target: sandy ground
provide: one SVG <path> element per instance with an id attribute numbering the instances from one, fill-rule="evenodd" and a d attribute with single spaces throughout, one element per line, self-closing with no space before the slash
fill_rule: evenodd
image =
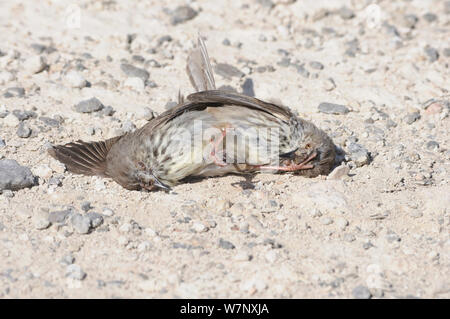
<path id="1" fill-rule="evenodd" d="M 286 1 L 174 1 L 166 5 L 161 1 L 77 1 L 77 6 L 66 0 L 28 1 L 0 0 L 0 142 L 0 159 L 14 159 L 37 175 L 37 185 L 16 191 L 4 190 L 0 198 L 0 298 L 171 298 L 175 297 L 224 298 L 450 298 L 450 285 L 449 86 L 450 3 L 437 0 L 387 1 Z M 236 76 L 215 75 L 218 86 L 229 85 L 241 92 L 243 82 L 252 80 L 256 97 L 277 99 L 328 132 L 338 146 L 347 152 L 343 165 L 350 167 L 349 175 L 334 179 L 262 174 L 250 179 L 238 176 L 206 179 L 176 186 L 172 193 L 127 191 L 110 180 L 72 175 L 46 153 L 48 145 L 76 140 L 101 140 L 145 124 L 152 112 L 161 113 L 169 101 L 175 101 L 179 88 L 184 94 L 192 92 L 184 70 L 187 53 L 194 44 L 199 30 L 205 36 L 213 64 L 228 63 L 243 73 Z M 116 113 L 76 113 L 73 105 L 94 96 Z M 127 77 L 120 67 L 125 62 L 148 71 L 151 77 L 145 82 Z M 321 102 L 342 104 L 351 111 L 346 114 L 327 114 L 317 111 Z M 371 160 L 360 163 L 349 155 L 348 145 L 355 142 L 363 146 Z M 173 24 L 182 18 L 173 9 L 188 4 L 197 14 L 192 19 Z M 87 234 L 72 218 L 76 214 L 94 217 Z M 29 118 L 19 121 L 13 111 L 34 111 Z"/>

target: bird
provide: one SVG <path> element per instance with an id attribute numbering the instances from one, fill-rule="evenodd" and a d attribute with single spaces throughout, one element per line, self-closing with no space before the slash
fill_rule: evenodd
<path id="1" fill-rule="evenodd" d="M 50 155 L 66 165 L 68 171 L 77 174 L 102 176 L 110 178 L 128 190 L 168 190 L 192 177 L 205 177 L 220 176 L 231 173 L 240 174 L 252 174 L 260 172 L 290 173 L 307 177 L 314 177 L 328 174 L 334 166 L 336 153 L 333 141 L 326 133 L 311 122 L 299 117 L 287 107 L 263 101 L 256 98 L 233 92 L 217 89 L 209 57 L 204 40 L 199 35 L 197 45 L 188 55 L 186 69 L 190 82 L 196 91 L 185 98 L 179 93 L 178 105 L 161 114 L 133 132 L 126 133 L 103 141 L 91 142 L 78 141 L 52 147 L 49 151 Z"/>

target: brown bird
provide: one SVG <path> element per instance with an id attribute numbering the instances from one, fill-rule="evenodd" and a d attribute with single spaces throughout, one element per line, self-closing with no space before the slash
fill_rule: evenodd
<path id="1" fill-rule="evenodd" d="M 99 142 L 88 143 L 80 141 L 54 147 L 49 153 L 64 164 L 70 172 L 87 175 L 97 175 L 111 178 L 127 189 L 138 190 L 168 189 L 190 176 L 217 176 L 229 173 L 252 173 L 260 171 L 290 172 L 305 176 L 312 177 L 329 173 L 335 162 L 335 146 L 332 141 L 325 133 L 310 122 L 299 118 L 287 108 L 236 93 L 216 90 L 215 83 L 207 51 L 203 40 L 199 37 L 197 48 L 188 55 L 187 70 L 191 83 L 197 92 L 188 96 L 186 101 L 180 96 L 179 105 L 165 112 L 134 132 Z"/>

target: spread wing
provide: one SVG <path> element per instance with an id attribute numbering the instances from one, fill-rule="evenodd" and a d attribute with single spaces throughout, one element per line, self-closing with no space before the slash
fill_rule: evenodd
<path id="1" fill-rule="evenodd" d="M 199 91 L 212 90 L 216 89 L 215 82 L 210 61 L 204 40 L 199 35 L 198 40 L 198 46 L 190 52 L 188 56 L 186 70 L 192 85 L 197 92 Z"/>

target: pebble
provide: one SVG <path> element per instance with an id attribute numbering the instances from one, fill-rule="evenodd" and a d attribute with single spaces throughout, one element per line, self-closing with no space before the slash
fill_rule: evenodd
<path id="1" fill-rule="evenodd" d="M 333 220 L 330 218 L 326 216 L 323 216 L 320 221 L 321 223 L 321 224 L 325 225 L 329 225 L 333 223 Z"/>
<path id="2" fill-rule="evenodd" d="M 342 19 L 347 20 L 351 19 L 355 17 L 355 13 L 350 9 L 347 7 L 341 7 L 343 8 L 339 9 L 339 15 Z"/>
<path id="3" fill-rule="evenodd" d="M 437 49 L 434 48 L 429 46 L 426 46 L 424 50 L 425 53 L 428 58 L 429 62 L 432 63 L 438 60 L 439 58 L 439 54 L 437 50 Z"/>
<path id="4" fill-rule="evenodd" d="M 244 251 L 240 251 L 236 253 L 236 254 L 233 258 L 234 261 L 238 261 L 243 262 L 250 261 L 252 259 L 252 255 Z"/>
<path id="5" fill-rule="evenodd" d="M 92 98 L 80 102 L 74 106 L 75 110 L 76 111 L 80 113 L 87 113 L 96 112 L 100 110 L 104 107 L 102 103 L 96 97 L 92 97 Z"/>
<path id="6" fill-rule="evenodd" d="M 35 178 L 29 168 L 18 164 L 17 161 L 9 159 L 0 160 L 0 191 L 7 190 L 11 190 L 13 191 L 29 187 L 35 185 Z"/>
<path id="7" fill-rule="evenodd" d="M 429 23 L 431 23 L 437 20 L 437 15 L 436 15 L 432 13 L 427 13 L 423 15 L 424 20 L 428 22 Z"/>
<path id="8" fill-rule="evenodd" d="M 368 151 L 365 147 L 360 144 L 355 143 L 351 143 L 348 145 L 348 149 L 350 153 L 350 157 L 352 161 L 356 164 L 357 167 L 361 167 L 368 164 L 370 161 L 370 156 Z"/>
<path id="9" fill-rule="evenodd" d="M 86 87 L 87 83 L 86 79 L 83 76 L 80 72 L 73 70 L 72 70 L 68 72 L 65 77 L 65 80 L 68 85 L 73 88 L 78 88 L 80 89 Z"/>
<path id="10" fill-rule="evenodd" d="M 49 219 L 41 218 L 39 217 L 34 220 L 34 225 L 36 229 L 41 230 L 47 229 L 51 224 L 48 220 Z"/>
<path id="11" fill-rule="evenodd" d="M 18 126 L 20 122 L 16 116 L 11 113 L 4 117 L 3 122 L 6 126 L 13 127 L 14 127 Z"/>
<path id="12" fill-rule="evenodd" d="M 61 264 L 70 265 L 74 263 L 75 259 L 72 254 L 67 254 L 69 255 L 65 255 L 60 261 Z"/>
<path id="13" fill-rule="evenodd" d="M 334 169 L 327 177 L 327 180 L 338 180 L 346 176 L 347 176 L 350 171 L 350 169 L 347 165 L 343 164 Z"/>
<path id="14" fill-rule="evenodd" d="M 129 77 L 125 80 L 124 85 L 126 87 L 128 87 L 136 91 L 143 91 L 145 87 L 145 83 L 144 82 L 141 78 L 137 77 Z"/>
<path id="15" fill-rule="evenodd" d="M 32 132 L 31 130 L 25 123 L 21 122 L 18 127 L 17 131 L 16 132 L 17 136 L 21 138 L 26 138 L 30 137 L 30 136 Z"/>
<path id="16" fill-rule="evenodd" d="M 99 226 L 103 223 L 103 218 L 101 214 L 94 212 L 90 212 L 86 214 L 86 217 L 89 218 L 91 227 L 93 228 L 97 228 Z"/>
<path id="17" fill-rule="evenodd" d="M 404 22 L 405 26 L 411 29 L 415 28 L 416 25 L 419 20 L 417 16 L 413 14 L 409 14 L 404 16 Z"/>
<path id="18" fill-rule="evenodd" d="M 27 120 L 31 118 L 36 118 L 37 116 L 36 112 L 32 111 L 22 110 L 20 110 L 17 109 L 12 112 L 14 116 L 16 116 L 20 122 L 21 121 Z"/>
<path id="19" fill-rule="evenodd" d="M 49 166 L 45 164 L 41 164 L 33 168 L 33 171 L 34 175 L 47 180 L 48 179 L 52 176 L 52 170 Z"/>
<path id="20" fill-rule="evenodd" d="M 222 44 L 226 46 L 230 46 L 231 44 L 230 40 L 226 38 L 222 41 Z"/>
<path id="21" fill-rule="evenodd" d="M 25 70 L 28 74 L 35 74 L 43 71 L 47 66 L 45 58 L 41 56 L 37 55 L 28 58 L 24 61 L 23 66 Z"/>
<path id="22" fill-rule="evenodd" d="M 214 69 L 216 73 L 226 78 L 237 77 L 241 78 L 240 77 L 244 76 L 244 73 L 240 71 L 240 70 L 233 66 L 225 63 L 219 63 L 215 65 Z"/>
<path id="23" fill-rule="evenodd" d="M 359 285 L 352 290 L 352 294 L 355 299 L 370 299 L 372 296 L 370 290 L 365 286 Z"/>
<path id="24" fill-rule="evenodd" d="M 171 24 L 174 25 L 180 24 L 190 20 L 196 17 L 198 13 L 191 7 L 186 5 L 185 6 L 181 6 L 177 7 L 174 11 L 171 12 Z"/>
<path id="25" fill-rule="evenodd" d="M 82 202 L 81 207 L 82 210 L 86 212 L 90 210 L 91 209 L 92 209 L 91 203 L 87 201 L 83 201 L 85 202 Z"/>
<path id="26" fill-rule="evenodd" d="M 320 70 L 324 69 L 324 65 L 321 63 L 317 61 L 311 61 L 309 64 L 311 68 L 318 70 Z"/>
<path id="27" fill-rule="evenodd" d="M 6 71 L 0 71 L 0 85 L 3 85 L 9 82 L 14 80 L 15 79 L 14 75 L 10 72 Z"/>
<path id="28" fill-rule="evenodd" d="M 139 78 L 145 83 L 148 79 L 150 75 L 149 72 L 141 68 L 139 68 L 127 63 L 124 63 L 120 65 L 120 67 L 124 74 L 131 78 L 135 77 Z"/>
<path id="29" fill-rule="evenodd" d="M 270 263 L 273 263 L 277 261 L 278 259 L 278 252 L 275 250 L 269 250 L 264 256 L 266 260 Z"/>
<path id="30" fill-rule="evenodd" d="M 132 121 L 128 120 L 126 121 L 122 124 L 122 131 L 125 133 L 131 132 L 135 130 L 136 128 L 136 126 Z"/>
<path id="31" fill-rule="evenodd" d="M 91 221 L 88 216 L 84 216 L 78 213 L 72 215 L 71 220 L 72 225 L 77 232 L 81 234 L 87 234 L 89 231 L 91 227 Z"/>
<path id="32" fill-rule="evenodd" d="M 346 106 L 338 104 L 331 103 L 325 102 L 321 102 L 318 107 L 319 111 L 320 112 L 328 114 L 338 114 L 336 115 L 342 114 L 346 114 L 350 111 L 349 110 Z"/>
<path id="33" fill-rule="evenodd" d="M 64 210 L 62 211 L 58 211 L 50 212 L 48 216 L 48 221 L 53 224 L 57 223 L 60 224 L 65 222 L 68 217 L 72 214 L 72 211 L 70 210 Z"/>
<path id="34" fill-rule="evenodd" d="M 193 230 L 198 233 L 200 233 L 208 231 L 208 227 L 205 225 L 201 223 L 197 222 L 193 224 L 192 229 Z"/>
<path id="35" fill-rule="evenodd" d="M 75 264 L 71 264 L 66 267 L 66 277 L 68 277 L 77 280 L 81 280 L 85 279 L 86 275 L 86 274 L 82 269 L 81 267 Z"/>
<path id="36" fill-rule="evenodd" d="M 112 209 L 108 208 L 103 208 L 102 213 L 105 216 L 110 217 L 114 215 L 114 211 Z"/>
<path id="37" fill-rule="evenodd" d="M 336 225 L 340 228 L 338 229 L 344 230 L 349 224 L 348 220 L 342 217 L 338 217 L 337 219 L 336 217 Z"/>
<path id="38" fill-rule="evenodd" d="M 416 112 L 412 112 L 406 115 L 404 119 L 405 123 L 409 125 L 410 125 L 420 119 L 421 117 L 420 113 L 417 110 Z"/>
<path id="39" fill-rule="evenodd" d="M 431 151 L 435 151 L 439 149 L 439 144 L 435 141 L 428 141 L 426 145 L 426 148 Z"/>
<path id="40" fill-rule="evenodd" d="M 22 87 L 9 87 L 11 88 L 7 88 L 6 93 L 8 93 L 8 97 L 24 97 L 25 95 L 25 89 Z"/>
<path id="41" fill-rule="evenodd" d="M 255 96 L 253 80 L 251 78 L 247 78 L 243 84 L 242 85 L 243 94 L 248 96 L 253 97 Z"/>
<path id="42" fill-rule="evenodd" d="M 0 148 L 2 148 L 6 146 L 6 144 L 4 140 L 0 138 Z"/>
<path id="43" fill-rule="evenodd" d="M 220 237 L 218 244 L 220 248 L 227 249 L 234 249 L 235 247 L 232 243 L 228 241 L 221 238 Z"/>
<path id="44" fill-rule="evenodd" d="M 309 79 L 310 73 L 304 66 L 305 65 L 294 65 L 297 70 L 297 74 L 298 73 L 304 77 Z"/>

